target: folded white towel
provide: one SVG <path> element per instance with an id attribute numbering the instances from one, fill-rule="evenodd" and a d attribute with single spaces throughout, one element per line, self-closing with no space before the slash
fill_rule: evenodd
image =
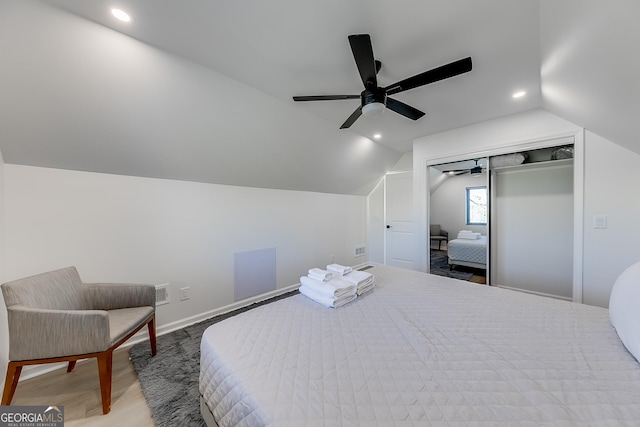
<path id="1" fill-rule="evenodd" d="M 374 274 L 363 271 L 355 270 L 349 274 L 342 277 L 342 280 L 356 285 L 356 292 L 361 290 L 374 283 L 375 279 Z"/>
<path id="2" fill-rule="evenodd" d="M 350 273 L 352 271 L 352 267 L 333 263 L 334 264 L 326 265 L 327 271 L 341 275 L 345 275 Z"/>
<path id="3" fill-rule="evenodd" d="M 462 239 L 475 240 L 479 238 L 480 234 L 481 233 L 469 232 L 462 232 L 462 231 L 458 233 L 458 239 Z"/>
<path id="4" fill-rule="evenodd" d="M 337 278 L 326 282 L 305 276 L 300 278 L 300 285 L 309 289 L 324 297 L 334 298 L 356 293 L 356 285 Z"/>
<path id="5" fill-rule="evenodd" d="M 357 295 L 359 296 L 369 291 L 375 287 L 375 283 L 376 282 L 372 281 L 368 284 L 357 288 Z"/>
<path id="6" fill-rule="evenodd" d="M 308 276 L 311 278 L 323 281 L 328 281 L 332 279 L 333 275 L 333 273 L 331 273 L 325 270 L 323 270 L 319 268 L 313 268 L 309 270 L 308 271 Z"/>
<path id="7" fill-rule="evenodd" d="M 352 301 L 358 297 L 355 293 L 336 298 L 326 297 L 318 294 L 311 289 L 305 286 L 301 286 L 299 289 L 300 293 L 313 300 L 327 307 L 332 308 L 338 308 Z"/>

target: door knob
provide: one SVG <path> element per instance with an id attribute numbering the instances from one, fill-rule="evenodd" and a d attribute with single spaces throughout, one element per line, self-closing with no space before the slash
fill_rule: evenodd
<path id="1" fill-rule="evenodd" d="M 386 225 L 386 227 L 387 229 L 391 228 L 391 225 Z"/>

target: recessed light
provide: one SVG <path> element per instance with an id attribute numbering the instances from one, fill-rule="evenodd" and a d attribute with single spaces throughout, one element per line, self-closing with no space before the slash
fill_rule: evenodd
<path id="1" fill-rule="evenodd" d="M 381 138 L 381 134 L 379 133 L 377 133 L 373 135 L 374 139 L 379 139 Z"/>
<path id="2" fill-rule="evenodd" d="M 526 91 L 517 91 L 519 92 L 515 92 L 512 96 L 514 98 L 518 98 L 522 97 L 526 95 Z"/>
<path id="3" fill-rule="evenodd" d="M 124 22 L 128 22 L 132 21 L 130 15 L 123 11 L 119 9 L 112 9 L 111 11 L 112 15 L 118 19 L 119 20 Z"/>

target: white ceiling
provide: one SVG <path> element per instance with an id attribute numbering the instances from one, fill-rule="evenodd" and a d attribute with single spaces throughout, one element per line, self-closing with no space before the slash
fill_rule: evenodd
<path id="1" fill-rule="evenodd" d="M 134 23 L 121 24 L 108 13 L 114 1 L 47 0 L 52 4 L 152 45 L 185 57 L 292 105 L 293 95 L 359 94 L 363 89 L 347 39 L 349 34 L 366 33 L 371 35 L 374 54 L 383 63 L 378 82 L 383 86 L 470 55 L 475 69 L 470 73 L 396 95 L 398 99 L 426 112 L 426 116 L 414 122 L 389 111 L 377 118 L 361 117 L 350 130 L 370 139 L 377 132 L 382 133 L 381 143 L 401 152 L 411 151 L 414 138 L 541 106 L 540 81 L 538 0 L 442 0 L 438 1 L 334 0 L 313 1 L 285 0 L 268 1 L 256 0 L 230 1 L 120 0 L 116 3 L 134 17 Z M 338 128 L 359 104 L 358 100 L 297 103 L 295 108 L 326 120 Z M 527 98 L 514 101 L 510 96 L 515 90 L 528 90 Z"/>
<path id="2" fill-rule="evenodd" d="M 637 52 L 637 26 L 607 33 L 606 44 L 598 41 L 600 32 L 591 31 L 595 19 L 597 30 L 637 17 L 638 3 L 634 0 L 613 0 L 607 14 L 601 0 L 531 0 L 324 0 L 310 1 L 288 0 L 188 0 L 0 0 L 0 49 L 3 53 L 0 82 L 0 149 L 7 163 L 238 185 L 365 195 L 405 152 L 411 151 L 413 139 L 541 106 L 582 126 L 598 130 L 633 149 L 638 146 L 632 119 L 637 108 Z M 375 55 L 383 64 L 377 79 L 382 86 L 471 55 L 474 69 L 469 73 L 395 95 L 398 99 L 427 113 L 415 122 L 389 111 L 376 118 L 362 117 L 348 130 L 337 129 L 358 105 L 358 100 L 294 103 L 293 95 L 359 94 L 362 86 L 346 36 L 358 33 L 370 33 Z M 629 63 L 629 57 L 617 57 L 608 46 L 621 41 L 632 58 L 621 79 L 608 78 L 607 94 L 598 93 L 598 80 L 611 75 L 611 58 L 598 62 L 599 56 L 612 56 L 614 65 Z M 134 16 L 133 23 L 119 23 L 108 12 L 116 5 Z M 616 98 L 629 82 L 635 85 L 623 103 Z M 627 107 L 612 121 L 606 118 L 619 105 Z M 526 90 L 528 95 L 517 100 L 510 97 L 515 90 Z M 580 39 L 566 33 L 567 28 L 579 35 L 594 34 Z M 372 142 L 375 132 L 383 135 L 378 143 Z M 593 108 L 594 99 L 604 101 Z"/>

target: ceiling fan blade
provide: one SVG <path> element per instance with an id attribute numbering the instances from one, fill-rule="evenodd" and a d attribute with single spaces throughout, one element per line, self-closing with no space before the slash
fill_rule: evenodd
<path id="1" fill-rule="evenodd" d="M 425 113 L 417 109 L 397 100 L 387 97 L 386 102 L 386 107 L 410 119 L 415 120 L 419 119 L 425 115 Z"/>
<path id="2" fill-rule="evenodd" d="M 333 100 L 356 99 L 360 99 L 361 95 L 320 95 L 316 96 L 293 96 L 293 101 L 312 101 Z"/>
<path id="3" fill-rule="evenodd" d="M 377 80 L 376 76 L 377 72 L 377 68 L 374 57 L 370 37 L 368 34 L 360 34 L 358 35 L 350 35 L 348 38 L 356 64 L 360 74 L 363 83 L 366 88 L 370 87 L 377 88 Z"/>
<path id="4" fill-rule="evenodd" d="M 340 129 L 343 129 L 348 128 L 361 116 L 362 112 L 362 110 L 360 106 L 349 116 L 349 118 L 341 125 Z"/>
<path id="5" fill-rule="evenodd" d="M 469 57 L 444 65 L 408 78 L 388 86 L 385 89 L 388 95 L 390 95 L 408 90 L 465 73 L 471 71 L 472 67 L 472 59 Z"/>

